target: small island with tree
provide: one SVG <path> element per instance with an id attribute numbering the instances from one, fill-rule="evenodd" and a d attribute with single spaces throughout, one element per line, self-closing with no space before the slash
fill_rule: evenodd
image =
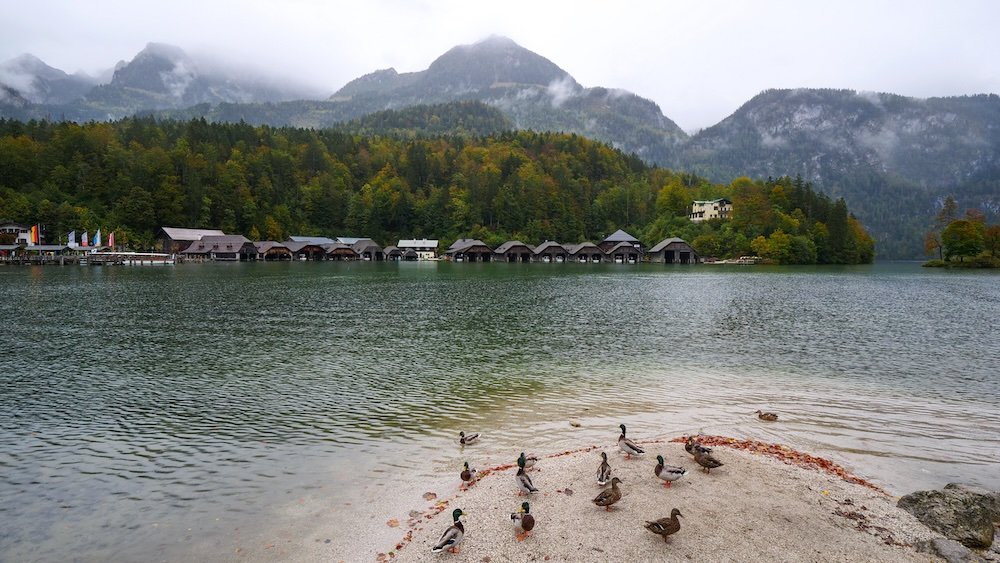
<path id="1" fill-rule="evenodd" d="M 925 234 L 924 249 L 928 255 L 937 254 L 937 258 L 924 263 L 924 267 L 970 268 L 1000 268 L 1000 224 L 987 225 L 984 214 L 976 209 L 968 209 L 963 216 L 959 217 L 957 211 L 958 206 L 953 197 L 949 196 L 944 199 L 941 208 L 935 218 L 933 228 Z"/>

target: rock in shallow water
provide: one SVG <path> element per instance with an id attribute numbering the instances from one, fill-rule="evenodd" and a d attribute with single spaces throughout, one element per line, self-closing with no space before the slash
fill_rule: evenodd
<path id="1" fill-rule="evenodd" d="M 949 484 L 943 490 L 923 491 L 912 493 L 901 498 L 898 503 L 899 507 L 912 514 L 925 525 L 970 548 L 989 548 L 993 542 L 994 530 L 993 522 L 1000 517 L 1000 493 L 993 492 L 957 484 Z"/>

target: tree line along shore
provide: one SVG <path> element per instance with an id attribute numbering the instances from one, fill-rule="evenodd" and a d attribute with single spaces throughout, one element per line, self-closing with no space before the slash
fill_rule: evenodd
<path id="1" fill-rule="evenodd" d="M 798 178 L 735 179 L 728 184 L 714 184 L 695 175 L 646 165 L 639 158 L 577 135 L 520 131 L 481 137 L 440 137 L 413 139 L 356 135 L 334 130 L 313 130 L 190 121 L 161 121 L 151 118 L 132 118 L 110 123 L 23 122 L 0 119 L 0 218 L 41 227 L 48 236 L 100 228 L 117 233 L 119 243 L 136 250 L 153 249 L 156 230 L 163 224 L 218 229 L 254 240 L 283 241 L 291 234 L 335 235 L 346 231 L 385 241 L 416 237 L 444 240 L 477 239 L 494 248 L 507 241 L 597 241 L 620 228 L 632 233 L 648 247 L 672 236 L 688 241 L 701 256 L 725 259 L 754 254 L 781 264 L 847 264 L 872 262 L 875 252 L 873 238 L 850 213 L 843 199 L 834 200 Z M 689 218 L 692 200 L 732 200 L 732 217 L 696 222 Z"/>

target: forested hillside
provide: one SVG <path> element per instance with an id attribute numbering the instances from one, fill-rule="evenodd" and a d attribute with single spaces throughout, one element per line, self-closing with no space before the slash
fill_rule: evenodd
<path id="1" fill-rule="evenodd" d="M 845 204 L 814 192 L 808 184 L 788 178 L 755 182 L 742 177 L 727 185 L 712 184 L 701 178 L 650 166 L 607 145 L 575 135 L 517 131 L 485 137 L 452 136 L 408 139 L 391 136 L 366 137 L 350 133 L 236 124 L 212 124 L 201 119 L 183 122 L 135 118 L 109 123 L 0 122 L 0 216 L 28 224 L 42 223 L 47 240 L 54 242 L 71 230 L 104 228 L 136 248 L 148 247 L 158 226 L 218 228 L 255 239 L 282 240 L 293 234 L 369 236 L 387 245 L 399 238 L 436 238 L 447 242 L 462 237 L 480 238 L 492 245 L 511 238 L 537 242 L 548 239 L 569 243 L 600 239 L 621 227 L 652 244 L 669 235 L 691 240 L 703 255 L 725 257 L 756 252 L 783 263 L 852 263 L 872 260 L 872 241 L 848 212 Z M 694 225 L 686 217 L 690 200 L 730 197 L 735 203 L 734 219 Z M 385 116 L 390 128 L 401 117 Z"/>

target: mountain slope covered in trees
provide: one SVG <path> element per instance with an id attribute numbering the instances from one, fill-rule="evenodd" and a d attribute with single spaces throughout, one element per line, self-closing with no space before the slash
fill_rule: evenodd
<path id="1" fill-rule="evenodd" d="M 765 182 L 740 178 L 729 184 L 713 184 L 694 176 L 648 166 L 641 159 L 577 135 L 509 131 L 486 137 L 440 137 L 406 139 L 389 136 L 365 137 L 332 130 L 321 131 L 240 124 L 211 124 L 201 119 L 184 122 L 134 118 L 112 123 L 0 122 L 0 217 L 44 226 L 46 239 L 53 242 L 70 230 L 115 230 L 118 239 L 145 248 L 160 225 L 218 228 L 255 239 L 282 240 L 293 234 L 369 236 L 388 244 L 400 238 L 479 238 L 495 245 L 512 238 L 528 241 L 557 240 L 568 243 L 599 239 L 622 227 L 651 245 L 668 236 L 688 236 L 704 254 L 721 257 L 757 252 L 783 263 L 852 263 L 872 260 L 872 242 L 841 200 L 834 202 L 802 182 L 786 178 Z M 689 200 L 730 196 L 737 207 L 733 221 L 693 224 L 686 218 Z"/>
<path id="2" fill-rule="evenodd" d="M 891 94 L 859 93 L 849 90 L 772 90 L 755 97 L 723 121 L 691 138 L 672 164 L 718 181 L 742 174 L 751 176 L 800 175 L 832 195 L 843 196 L 880 242 L 880 256 L 920 257 L 923 234 L 943 198 L 952 194 L 966 207 L 979 209 L 994 219 L 1000 211 L 1000 98 L 994 95 L 920 100 Z"/>
<path id="3" fill-rule="evenodd" d="M 1000 97 L 989 95 L 922 100 L 889 94 L 860 93 L 849 90 L 771 90 L 754 97 L 721 123 L 688 137 L 651 101 L 620 90 L 584 87 L 555 63 L 499 36 L 475 44 L 454 47 L 420 72 L 398 73 L 394 69 L 378 70 L 348 83 L 328 100 L 289 100 L 289 92 L 260 87 L 221 73 L 206 72 L 179 49 L 152 44 L 129 63 L 120 64 L 110 84 L 96 87 L 74 102 L 70 93 L 59 91 L 68 76 L 30 57 L 13 64 L 18 84 L 36 84 L 31 91 L 12 87 L 0 68 L 0 115 L 21 119 L 103 120 L 138 113 L 179 120 L 204 118 L 208 121 L 316 128 L 336 127 L 342 131 L 410 137 L 444 134 L 489 135 L 508 128 L 568 132 L 604 141 L 651 164 L 692 171 L 718 183 L 743 175 L 759 178 L 798 176 L 836 197 L 842 196 L 878 240 L 880 257 L 920 258 L 923 234 L 946 195 L 954 197 L 963 208 L 977 208 L 991 221 L 1000 216 Z M 503 115 L 487 115 L 482 103 Z"/>

